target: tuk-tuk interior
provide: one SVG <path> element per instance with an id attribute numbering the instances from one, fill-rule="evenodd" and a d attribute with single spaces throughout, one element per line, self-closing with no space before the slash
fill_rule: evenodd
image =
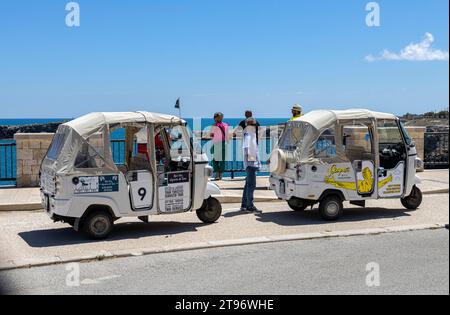
<path id="1" fill-rule="evenodd" d="M 125 134 L 124 153 L 124 161 L 118 165 L 119 170 L 125 174 L 130 171 L 145 170 L 152 171 L 156 171 L 156 174 L 171 172 L 190 171 L 192 167 L 191 163 L 192 159 L 189 139 L 184 130 L 184 126 L 178 126 L 159 125 L 154 127 L 148 126 L 134 127 L 136 126 L 121 126 Z"/>

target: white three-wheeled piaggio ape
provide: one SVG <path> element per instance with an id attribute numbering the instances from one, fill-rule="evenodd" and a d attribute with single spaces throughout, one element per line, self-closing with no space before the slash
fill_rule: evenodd
<path id="1" fill-rule="evenodd" d="M 422 201 L 422 194 L 417 185 L 421 181 L 416 175 L 416 169 L 422 166 L 422 161 L 418 159 L 415 145 L 398 118 L 394 115 L 363 110 L 352 110 L 340 111 L 321 110 L 311 112 L 288 123 L 280 139 L 279 146 L 272 154 L 270 159 L 271 175 L 270 180 L 271 186 L 281 200 L 286 200 L 291 208 L 296 211 L 302 211 L 318 202 L 320 215 L 327 220 L 336 220 L 343 214 L 343 201 L 349 201 L 353 204 L 364 207 L 367 200 L 387 198 L 400 199 L 404 207 L 411 210 L 417 209 Z"/>
<path id="2" fill-rule="evenodd" d="M 177 117 L 146 112 L 125 112 L 123 113 L 93 113 L 61 125 L 58 129 L 41 167 L 41 191 L 42 203 L 50 217 L 55 221 L 60 221 L 70 224 L 78 231 L 84 231 L 90 238 L 99 239 L 107 237 L 111 231 L 115 220 L 124 217 L 136 217 L 148 223 L 148 216 L 159 214 L 173 214 L 196 210 L 200 220 L 206 223 L 212 223 L 218 220 L 222 211 L 221 203 L 212 195 L 220 195 L 220 189 L 208 179 L 213 173 L 205 154 L 195 154 L 190 135 L 185 122 Z M 111 134 L 114 130 L 125 134 L 125 144 L 113 150 L 122 150 L 123 160 L 120 164 L 115 163 L 111 146 Z"/>

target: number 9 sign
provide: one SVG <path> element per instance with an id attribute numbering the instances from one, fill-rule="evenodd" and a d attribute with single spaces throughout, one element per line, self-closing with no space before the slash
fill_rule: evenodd
<path id="1" fill-rule="evenodd" d="M 145 198 L 147 194 L 147 190 L 144 188 L 140 188 L 138 191 L 138 195 L 140 196 L 140 200 L 143 201 L 144 201 Z"/>
<path id="2" fill-rule="evenodd" d="M 153 206 L 153 179 L 150 173 L 141 171 L 139 171 L 137 175 L 137 180 L 130 183 L 130 190 L 132 201 L 132 203 L 134 210 L 150 210 Z"/>

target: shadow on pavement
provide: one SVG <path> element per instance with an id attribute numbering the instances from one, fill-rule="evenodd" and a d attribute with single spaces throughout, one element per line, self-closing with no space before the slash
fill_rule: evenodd
<path id="1" fill-rule="evenodd" d="M 273 223 L 284 226 L 320 225 L 333 223 L 321 219 L 317 210 L 316 209 L 300 212 L 289 211 L 277 212 L 270 212 L 257 215 L 257 220 L 264 223 L 267 222 Z M 336 222 L 353 222 L 383 219 L 394 219 L 402 217 L 408 217 L 411 215 L 404 209 L 367 208 L 346 208 L 342 217 Z"/>
<path id="2" fill-rule="evenodd" d="M 206 225 L 201 223 L 160 222 L 140 223 L 132 222 L 126 223 L 119 223 L 115 225 L 110 237 L 102 242 L 109 242 L 121 240 L 129 240 L 152 236 L 164 236 L 169 237 L 176 234 L 197 231 L 197 228 Z M 85 244 L 99 242 L 87 239 L 82 233 L 77 232 L 72 228 L 64 228 L 45 230 L 39 230 L 19 233 L 19 236 L 31 247 L 38 248 Z"/>
<path id="3" fill-rule="evenodd" d="M 250 212 L 246 212 L 238 210 L 236 211 L 230 211 L 224 214 L 223 217 L 227 218 L 231 218 L 239 216 L 251 215 L 251 213 Z"/>

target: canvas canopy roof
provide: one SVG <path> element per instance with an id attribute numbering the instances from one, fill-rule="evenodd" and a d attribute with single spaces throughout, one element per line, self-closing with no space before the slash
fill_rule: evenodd
<path id="1" fill-rule="evenodd" d="M 363 109 L 351 109 L 349 110 L 319 110 L 313 111 L 301 117 L 296 119 L 295 121 L 302 121 L 308 123 L 316 128 L 316 129 L 321 130 L 324 128 L 327 128 L 338 121 L 343 120 L 373 119 L 374 120 L 392 120 L 396 119 L 396 116 L 391 114 L 371 111 Z"/>
<path id="2" fill-rule="evenodd" d="M 47 155 L 43 162 L 43 168 L 49 171 L 49 173 L 55 172 L 59 174 L 95 174 L 99 172 L 117 172 L 117 168 L 113 160 L 110 148 L 109 135 L 111 128 L 128 127 L 132 127 L 130 131 L 133 134 L 139 131 L 145 124 L 164 125 L 180 125 L 185 123 L 183 120 L 175 116 L 146 112 L 100 112 L 86 115 L 61 125 L 60 125 Z M 96 167 L 86 168 L 81 170 L 77 168 L 77 160 L 78 154 L 82 148 L 85 148 L 85 154 L 90 156 L 98 162 Z"/>
<path id="3" fill-rule="evenodd" d="M 343 149 L 342 139 L 343 135 L 341 129 L 337 128 L 340 123 L 362 120 L 370 121 L 374 123 L 379 120 L 395 120 L 398 118 L 394 115 L 385 113 L 375 112 L 363 109 L 353 109 L 349 110 L 319 110 L 313 111 L 301 117 L 294 120 L 291 124 L 287 126 L 285 133 L 280 142 L 284 145 L 295 145 L 297 148 L 294 154 L 297 161 L 306 162 L 322 162 L 315 157 L 315 149 L 319 136 L 331 128 L 335 136 L 335 146 L 336 154 L 334 158 L 334 162 L 348 162 L 348 159 Z M 289 143 L 294 139 L 296 143 Z M 296 126 L 294 125 L 300 123 Z"/>
<path id="4" fill-rule="evenodd" d="M 178 117 L 169 115 L 147 112 L 99 112 L 89 114 L 76 119 L 69 122 L 64 125 L 76 131 L 81 137 L 86 138 L 102 129 L 106 125 L 112 125 L 132 123 L 170 124 L 180 124 L 185 122 Z"/>

